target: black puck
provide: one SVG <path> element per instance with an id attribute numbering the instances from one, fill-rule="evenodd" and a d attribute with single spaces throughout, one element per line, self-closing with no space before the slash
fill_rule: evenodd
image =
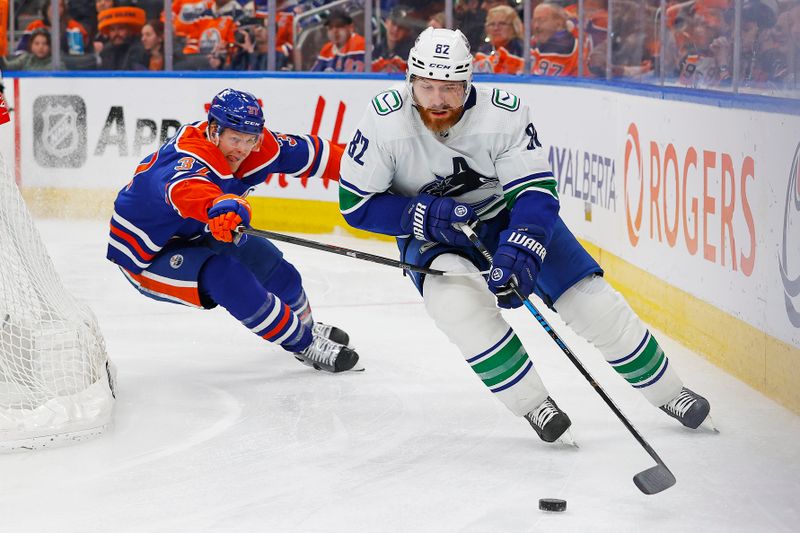
<path id="1" fill-rule="evenodd" d="M 560 499 L 543 498 L 539 500 L 539 509 L 543 511 L 562 512 L 566 510 L 567 501 Z"/>

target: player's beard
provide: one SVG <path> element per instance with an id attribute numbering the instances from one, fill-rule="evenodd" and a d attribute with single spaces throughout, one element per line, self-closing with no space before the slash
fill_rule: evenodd
<path id="1" fill-rule="evenodd" d="M 427 128 L 434 133 L 441 134 L 447 131 L 455 125 L 460 119 L 463 112 L 463 105 L 457 108 L 441 109 L 432 109 L 424 108 L 420 106 L 416 106 L 422 121 Z M 446 111 L 446 114 L 437 116 L 433 113 Z"/>

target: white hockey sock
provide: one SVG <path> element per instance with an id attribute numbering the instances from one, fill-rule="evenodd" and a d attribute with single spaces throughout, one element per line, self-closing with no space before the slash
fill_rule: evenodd
<path id="1" fill-rule="evenodd" d="M 595 345 L 615 370 L 635 388 L 641 391 L 647 400 L 657 407 L 665 404 L 679 393 L 683 385 L 682 381 L 654 337 L 620 294 L 600 276 L 590 276 L 580 281 L 568 290 L 555 302 L 554 307 L 569 326 L 577 333 Z"/>
<path id="2" fill-rule="evenodd" d="M 457 277 L 427 276 L 424 286 L 424 298 L 427 311 L 437 325 L 460 350 L 471 367 L 491 392 L 517 416 L 523 416 L 544 401 L 548 393 L 519 339 L 501 315 L 495 304 L 495 298 L 487 289 L 485 280 L 481 277 Z M 476 267 L 465 258 L 450 253 L 438 257 L 432 262 L 431 268 L 449 271 L 479 271 Z"/>

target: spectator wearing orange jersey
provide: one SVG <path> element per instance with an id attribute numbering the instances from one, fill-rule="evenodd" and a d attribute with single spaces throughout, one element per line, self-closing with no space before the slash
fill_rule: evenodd
<path id="1" fill-rule="evenodd" d="M 87 52 L 89 44 L 89 34 L 85 27 L 69 15 L 66 0 L 59 0 L 60 40 L 61 51 L 69 55 L 82 55 Z M 28 50 L 31 33 L 35 30 L 41 28 L 51 30 L 51 4 L 49 0 L 44 0 L 41 9 L 41 18 L 30 23 L 27 27 L 17 46 L 16 51 L 20 52 Z"/>
<path id="2" fill-rule="evenodd" d="M 557 5 L 543 2 L 534 9 L 531 28 L 533 39 L 531 53 L 532 60 L 531 73 L 535 75 L 546 76 L 578 76 L 579 52 L 578 41 L 574 34 L 568 30 L 567 23 L 568 19 L 564 9 Z"/>
<path id="3" fill-rule="evenodd" d="M 186 38 L 183 54 L 200 54 L 212 56 L 226 63 L 229 48 L 235 45 L 235 34 L 237 27 L 237 21 L 244 16 L 244 11 L 240 3 L 236 0 L 204 0 L 205 10 L 188 22 L 185 20 L 180 23 L 180 31 L 176 21 L 176 33 L 180 33 Z M 195 13 L 199 9 L 197 5 L 192 5 L 188 12 Z"/>
<path id="4" fill-rule="evenodd" d="M 310 71 L 325 72 L 363 72 L 365 64 L 365 42 L 364 37 L 355 33 L 353 19 L 343 11 L 335 10 L 330 13 L 325 22 L 329 41 L 322 48 L 315 63 Z"/>
<path id="5" fill-rule="evenodd" d="M 488 41 L 481 46 L 475 55 L 474 64 L 474 71 L 480 73 L 517 74 L 523 73 L 524 64 L 523 24 L 516 11 L 508 5 L 500 5 L 490 9 L 487 14 L 485 26 Z"/>
<path id="6" fill-rule="evenodd" d="M 172 23 L 174 34 L 178 39 L 180 43 L 185 44 L 190 35 L 194 30 L 193 24 L 205 13 L 211 9 L 213 5 L 213 0 L 173 0 L 172 5 L 173 18 Z"/>

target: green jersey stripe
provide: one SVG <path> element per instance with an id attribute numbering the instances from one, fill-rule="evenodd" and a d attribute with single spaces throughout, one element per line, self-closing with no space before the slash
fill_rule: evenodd
<path id="1" fill-rule="evenodd" d="M 534 180 L 527 182 L 504 193 L 504 195 L 508 209 L 512 209 L 516 201 L 521 194 L 525 192 L 543 192 L 549 194 L 558 200 L 557 183 L 555 179 L 551 178 L 544 178 L 546 179 Z"/>
<path id="2" fill-rule="evenodd" d="M 339 188 L 339 210 L 344 214 L 350 213 L 358 209 L 369 197 L 365 198 L 353 193 L 341 186 Z"/>
<path id="3" fill-rule="evenodd" d="M 632 360 L 622 364 L 613 366 L 615 370 L 630 383 L 637 383 L 646 380 L 656 373 L 664 363 L 666 358 L 663 351 L 653 336 L 651 336 L 645 348 Z"/>
<path id="4" fill-rule="evenodd" d="M 493 354 L 472 365 L 473 370 L 482 380 L 486 386 L 491 387 L 507 380 L 512 377 L 526 364 L 529 359 L 525 350 L 521 342 L 517 336 L 513 335 L 508 342 Z"/>

